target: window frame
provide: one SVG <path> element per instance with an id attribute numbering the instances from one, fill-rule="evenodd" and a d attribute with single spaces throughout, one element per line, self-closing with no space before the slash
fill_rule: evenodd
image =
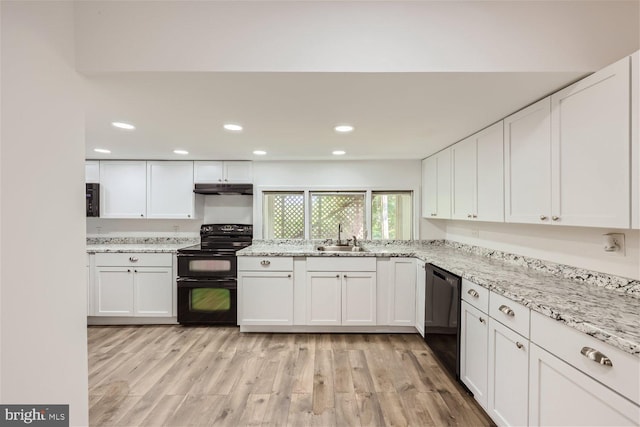
<path id="1" fill-rule="evenodd" d="M 263 224 L 263 210 L 264 192 L 300 192 L 304 193 L 304 209 L 305 221 L 304 240 L 311 240 L 310 235 L 311 231 L 310 227 L 311 213 L 310 198 L 312 192 L 357 193 L 365 192 L 365 218 L 366 224 L 364 240 L 371 240 L 372 226 L 372 194 L 375 192 L 393 192 L 402 193 L 407 192 L 411 194 L 412 200 L 412 223 L 411 238 L 414 240 L 419 238 L 419 219 L 415 212 L 419 212 L 420 202 L 420 188 L 377 187 L 351 186 L 296 186 L 274 185 L 255 186 L 253 209 L 254 225 L 254 239 L 264 239 Z"/>

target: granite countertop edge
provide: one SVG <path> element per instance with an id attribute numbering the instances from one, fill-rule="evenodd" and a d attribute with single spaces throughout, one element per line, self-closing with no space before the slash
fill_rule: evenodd
<path id="1" fill-rule="evenodd" d="M 502 295 L 535 311 L 630 354 L 640 358 L 640 340 L 630 340 L 624 337 L 631 330 L 632 325 L 619 325 L 602 321 L 603 316 L 592 315 L 590 321 L 586 316 L 562 306 L 568 303 L 562 300 L 562 293 L 558 291 L 557 304 L 545 300 L 553 299 L 553 287 L 549 287 L 547 295 L 537 291 L 538 298 L 525 295 L 528 293 L 527 278 L 531 278 L 531 283 L 548 280 L 566 287 L 585 286 L 583 290 L 598 293 L 609 292 L 617 298 L 629 298 L 629 304 L 640 303 L 640 298 L 634 295 L 627 295 L 611 290 L 579 282 L 571 279 L 555 277 L 548 273 L 544 273 L 521 266 L 516 266 L 454 249 L 435 246 L 427 249 L 416 247 L 386 249 L 373 247 L 361 252 L 320 252 L 308 246 L 297 248 L 277 246 L 270 247 L 264 246 L 249 247 L 237 252 L 238 256 L 347 257 L 413 257 L 425 262 L 431 263 L 460 276 L 478 285 Z M 443 251 L 469 259 L 474 263 L 484 265 L 486 271 L 487 266 L 495 270 L 489 274 L 485 271 L 483 275 L 473 271 L 474 267 L 460 267 L 456 265 L 457 260 L 444 261 L 433 256 L 434 251 Z M 520 279 L 518 285 L 509 284 L 501 272 L 501 268 L 518 274 Z M 613 312 L 608 318 L 615 319 Z"/>

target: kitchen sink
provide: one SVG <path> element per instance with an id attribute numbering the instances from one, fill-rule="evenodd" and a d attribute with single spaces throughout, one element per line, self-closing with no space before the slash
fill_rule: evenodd
<path id="1" fill-rule="evenodd" d="M 315 249 L 318 251 L 331 252 L 364 252 L 364 249 L 359 246 L 337 245 L 331 245 L 329 246 L 319 246 Z"/>

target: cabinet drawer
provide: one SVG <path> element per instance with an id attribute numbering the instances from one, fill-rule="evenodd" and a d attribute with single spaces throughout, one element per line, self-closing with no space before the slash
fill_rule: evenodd
<path id="1" fill-rule="evenodd" d="M 172 267 L 172 254 L 168 253 L 97 253 L 95 256 L 95 266 L 161 266 Z"/>
<path id="2" fill-rule="evenodd" d="M 463 300 L 485 313 L 488 313 L 489 307 L 489 290 L 471 282 L 463 278 L 462 281 L 462 300 Z"/>
<path id="3" fill-rule="evenodd" d="M 557 321 L 539 313 L 534 312 L 531 316 L 531 340 L 549 352 L 604 384 L 636 403 L 640 402 L 640 387 L 638 387 L 638 378 L 640 378 L 640 359 L 577 330 L 562 324 Z M 581 353 L 584 347 L 600 352 L 610 360 L 612 366 L 608 366 L 592 360 Z"/>
<path id="4" fill-rule="evenodd" d="M 306 262 L 308 271 L 376 271 L 376 258 L 374 257 L 308 257 Z"/>
<path id="5" fill-rule="evenodd" d="M 514 331 L 527 338 L 529 337 L 530 311 L 528 308 L 501 295 L 491 292 L 489 299 L 489 315 Z"/>
<path id="6" fill-rule="evenodd" d="M 293 257 L 252 257 L 240 256 L 238 259 L 238 270 L 255 271 L 293 271 Z"/>

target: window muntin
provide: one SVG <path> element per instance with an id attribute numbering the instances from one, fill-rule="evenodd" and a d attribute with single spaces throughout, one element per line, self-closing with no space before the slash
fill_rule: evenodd
<path id="1" fill-rule="evenodd" d="M 371 220 L 372 230 L 372 239 L 399 240 L 410 240 L 412 237 L 412 225 L 413 221 L 412 208 L 412 193 L 408 191 L 403 192 L 372 192 Z"/>
<path id="2" fill-rule="evenodd" d="M 338 224 L 341 224 L 343 232 L 340 238 L 344 239 L 350 238 L 355 235 L 359 239 L 363 239 L 365 234 L 366 227 L 365 218 L 365 192 L 311 192 L 310 195 L 310 238 L 315 239 L 338 238 Z"/>
<path id="3" fill-rule="evenodd" d="M 304 192 L 263 192 L 263 235 L 265 239 L 305 239 L 305 213 Z"/>

